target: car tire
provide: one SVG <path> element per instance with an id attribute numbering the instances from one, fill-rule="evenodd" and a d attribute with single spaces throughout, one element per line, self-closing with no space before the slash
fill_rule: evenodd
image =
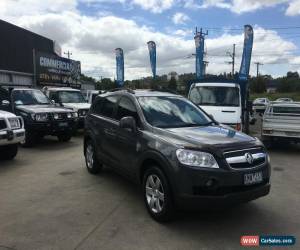
<path id="1" fill-rule="evenodd" d="M 152 218 L 158 222 L 166 222 L 171 221 L 174 217 L 175 208 L 173 202 L 171 188 L 167 179 L 165 175 L 161 169 L 155 166 L 151 166 L 144 174 L 143 179 L 143 191 L 144 201 L 148 212 Z"/>
<path id="2" fill-rule="evenodd" d="M 33 133 L 26 130 L 25 131 L 25 138 L 23 142 L 22 140 L 21 144 L 20 142 L 21 146 L 26 147 L 32 147 L 37 141 L 37 135 L 36 135 Z"/>
<path id="3" fill-rule="evenodd" d="M 0 159 L 3 160 L 10 160 L 14 159 L 17 154 L 18 150 L 18 144 L 13 144 L 11 145 L 1 146 L 0 152 L 1 151 Z"/>
<path id="4" fill-rule="evenodd" d="M 92 141 L 90 140 L 89 139 L 86 143 L 84 151 L 85 159 L 86 166 L 89 173 L 96 175 L 97 174 L 102 171 L 103 166 L 98 160 L 96 154 L 95 147 Z"/>
<path id="5" fill-rule="evenodd" d="M 57 136 L 58 140 L 61 142 L 69 142 L 71 140 L 72 136 L 72 135 L 68 133 L 66 134 L 61 134 Z"/>

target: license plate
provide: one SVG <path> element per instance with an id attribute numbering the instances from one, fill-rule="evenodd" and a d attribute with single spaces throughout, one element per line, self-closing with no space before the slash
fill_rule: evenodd
<path id="1" fill-rule="evenodd" d="M 68 123 L 66 122 L 62 122 L 58 124 L 60 128 L 61 127 L 67 127 L 68 125 Z"/>
<path id="2" fill-rule="evenodd" d="M 247 185 L 251 185 L 255 184 L 260 183 L 263 181 L 263 177 L 262 172 L 257 172 L 255 173 L 245 174 L 244 177 L 244 184 Z"/>

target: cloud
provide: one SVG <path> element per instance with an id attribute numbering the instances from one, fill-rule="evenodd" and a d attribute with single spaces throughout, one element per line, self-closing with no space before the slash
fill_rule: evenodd
<path id="1" fill-rule="evenodd" d="M 291 16 L 300 15 L 300 0 L 294 0 L 292 1 L 291 1 L 286 11 L 286 15 Z"/>
<path id="2" fill-rule="evenodd" d="M 191 0 L 186 0 L 184 6 L 187 8 L 195 9 L 196 8 L 207 8 L 214 7 L 227 9 L 235 13 L 240 14 L 255 11 L 260 9 L 272 7 L 276 6 L 280 4 L 284 4 L 287 8 L 285 14 L 291 16 L 300 15 L 300 0 L 232 0 L 228 1 L 224 0 L 205 0 L 201 1 Z"/>
<path id="3" fill-rule="evenodd" d="M 1 4 L 9 2 L 9 7 L 0 13 L 4 20 L 8 20 L 15 24 L 50 38 L 58 41 L 62 46 L 63 51 L 71 50 L 72 58 L 81 61 L 82 71 L 88 75 L 96 77 L 115 77 L 115 59 L 114 48 L 123 47 L 125 55 L 125 79 L 135 79 L 151 75 L 148 52 L 146 43 L 150 40 L 154 40 L 157 44 L 157 56 L 158 74 L 166 74 L 171 71 L 182 73 L 195 72 L 194 59 L 186 57 L 196 51 L 192 31 L 183 29 L 165 33 L 156 30 L 149 26 L 138 24 L 135 20 L 122 18 L 110 14 L 106 16 L 88 16 L 81 14 L 77 7 L 77 2 L 65 0 L 66 7 L 60 9 L 55 6 L 50 7 L 42 1 L 36 1 L 37 6 L 26 5 L 25 0 L 19 0 L 18 4 L 23 1 L 23 10 L 17 6 L 10 5 L 10 1 L 1 0 Z M 252 62 L 259 61 L 263 63 L 286 63 L 286 67 L 292 67 L 289 63 L 296 63 L 300 59 L 294 56 L 297 45 L 283 39 L 277 32 L 263 29 L 258 26 L 254 27 L 255 37 Z M 236 68 L 238 69 L 241 58 L 243 43 L 243 35 L 241 30 L 240 34 L 234 35 L 226 33 L 214 38 L 206 37 L 207 58 L 209 62 L 208 73 L 215 73 L 230 72 L 230 66 L 224 62 L 229 60 L 226 51 L 231 51 L 233 42 L 237 44 Z M 253 66 L 250 73 L 255 74 Z M 278 74 L 285 73 L 282 69 Z"/>
<path id="4" fill-rule="evenodd" d="M 180 12 L 178 12 L 174 14 L 172 18 L 173 23 L 176 24 L 184 24 L 191 19 L 185 14 Z"/>
<path id="5" fill-rule="evenodd" d="M 149 10 L 154 13 L 161 13 L 166 10 L 171 8 L 175 2 L 175 0 L 132 0 L 131 2 L 136 5 L 138 5 L 142 8 L 146 10 Z"/>

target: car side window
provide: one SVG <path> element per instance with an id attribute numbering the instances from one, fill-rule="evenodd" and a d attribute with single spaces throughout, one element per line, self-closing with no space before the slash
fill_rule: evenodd
<path id="1" fill-rule="evenodd" d="M 49 98 L 50 100 L 54 100 L 55 102 L 59 102 L 58 93 L 54 91 L 55 92 L 51 91 L 49 93 Z"/>
<path id="2" fill-rule="evenodd" d="M 136 107 L 132 101 L 128 98 L 126 97 L 122 97 L 119 103 L 116 118 L 117 120 L 121 120 L 123 117 L 127 117 L 130 116 L 135 118 L 137 125 L 141 124 L 140 123 L 140 122 Z"/>
<path id="3" fill-rule="evenodd" d="M 110 96 L 102 98 L 101 98 L 98 100 L 96 102 L 93 109 L 94 113 L 96 113 L 96 114 L 110 118 L 113 118 L 114 113 L 114 109 L 118 99 L 118 96 Z"/>

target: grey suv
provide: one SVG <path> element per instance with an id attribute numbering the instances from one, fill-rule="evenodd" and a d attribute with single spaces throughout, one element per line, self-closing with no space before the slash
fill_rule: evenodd
<path id="1" fill-rule="evenodd" d="M 158 221 L 165 221 L 171 219 L 176 208 L 185 209 L 194 209 L 225 204 L 231 204 L 249 201 L 267 195 L 270 189 L 270 165 L 268 155 L 262 143 L 257 139 L 219 124 L 211 118 L 201 109 L 185 98 L 175 94 L 145 90 L 118 90 L 99 95 L 95 100 L 86 118 L 86 122 L 84 142 L 84 152 L 87 170 L 94 175 L 101 171 L 103 164 L 111 167 L 118 172 L 138 183 L 142 186 L 144 200 L 148 211 L 153 218 Z"/>

